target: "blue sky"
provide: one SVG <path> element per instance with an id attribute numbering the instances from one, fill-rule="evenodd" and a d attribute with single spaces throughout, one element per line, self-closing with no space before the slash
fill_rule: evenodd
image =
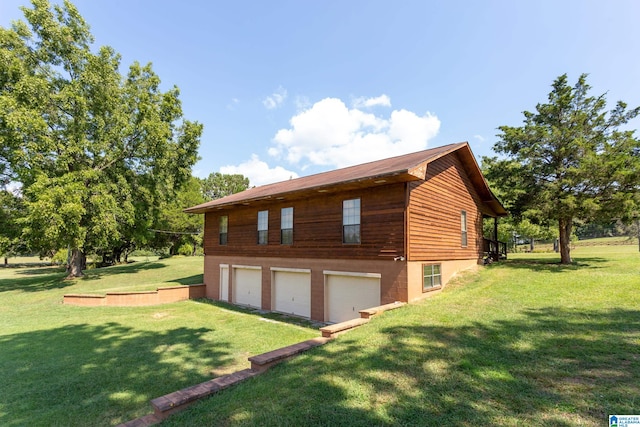
<path id="1" fill-rule="evenodd" d="M 541 0 L 531 1 L 330 1 L 271 1 L 79 0 L 74 2 L 95 36 L 96 45 L 109 45 L 122 54 L 122 73 L 133 61 L 152 62 L 166 89 L 176 84 L 180 89 L 185 117 L 205 124 L 198 161 L 193 174 L 203 177 L 212 172 L 244 173 L 254 186 L 455 142 L 468 141 L 477 157 L 491 155 L 499 125 L 521 125 L 523 110 L 533 110 L 537 102 L 545 102 L 553 79 L 566 72 L 572 85 L 581 73 L 588 73 L 594 94 L 608 93 L 609 108 L 620 98 L 633 107 L 640 105 L 640 1 Z M 23 17 L 19 8 L 26 0 L 0 0 L 0 26 Z M 638 128 L 638 118 L 631 125 Z"/>

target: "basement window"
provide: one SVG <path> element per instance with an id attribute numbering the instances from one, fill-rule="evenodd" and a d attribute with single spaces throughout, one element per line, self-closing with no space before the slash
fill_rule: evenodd
<path id="1" fill-rule="evenodd" d="M 423 292 L 427 292 L 441 287 L 442 280 L 441 277 L 441 264 L 423 264 Z"/>

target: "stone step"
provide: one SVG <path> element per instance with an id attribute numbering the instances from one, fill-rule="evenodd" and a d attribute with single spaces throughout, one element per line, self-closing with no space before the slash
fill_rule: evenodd
<path id="1" fill-rule="evenodd" d="M 301 353 L 310 349 L 324 344 L 330 340 L 322 337 L 319 337 L 308 340 L 275 350 L 247 358 L 251 363 L 251 370 L 258 372 L 262 372 L 276 364 L 291 358 Z"/>
<path id="2" fill-rule="evenodd" d="M 389 310 L 392 310 L 406 305 L 406 302 L 400 302 L 396 301 L 396 302 L 375 307 L 374 307 L 359 311 L 361 318 L 367 319 L 375 315 L 377 315 Z"/>
<path id="3" fill-rule="evenodd" d="M 190 404 L 202 398 L 210 395 L 252 377 L 259 373 L 249 369 L 245 369 L 204 382 L 163 396 L 154 399 L 150 402 L 154 408 L 154 416 L 162 420 L 172 413 L 183 409 Z"/>
<path id="4" fill-rule="evenodd" d="M 359 326 L 360 326 L 369 322 L 369 318 L 358 318 L 326 326 L 319 328 L 322 333 L 322 337 L 327 338 L 332 338 L 338 334 Z"/>

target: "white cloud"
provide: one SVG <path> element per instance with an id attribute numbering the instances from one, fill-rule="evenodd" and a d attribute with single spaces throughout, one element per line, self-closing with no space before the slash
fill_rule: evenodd
<path id="1" fill-rule="evenodd" d="M 299 177 L 297 173 L 286 169 L 280 166 L 272 168 L 265 162 L 259 159 L 259 158 L 256 154 L 252 154 L 251 159 L 236 166 L 232 165 L 222 166 L 220 169 L 220 173 L 225 174 L 241 174 L 249 178 L 250 184 L 252 186 L 259 186 L 267 184 L 286 180 Z"/>
<path id="2" fill-rule="evenodd" d="M 473 135 L 474 138 L 478 140 L 478 141 L 482 143 L 485 142 L 486 138 L 482 137 L 484 136 L 478 135 Z"/>
<path id="3" fill-rule="evenodd" d="M 226 108 L 229 110 L 235 110 L 235 107 L 240 103 L 240 99 L 233 97 L 227 105 Z"/>
<path id="4" fill-rule="evenodd" d="M 353 108 L 368 108 L 376 106 L 380 106 L 391 107 L 391 103 L 390 99 L 387 95 L 383 94 L 383 95 L 373 98 L 367 98 L 363 97 L 357 98 L 353 101 Z"/>
<path id="5" fill-rule="evenodd" d="M 264 106 L 268 109 L 273 109 L 277 108 L 282 105 L 282 104 L 287 97 L 287 90 L 280 86 L 274 93 L 267 97 L 262 101 Z"/>
<path id="6" fill-rule="evenodd" d="M 404 109 L 392 111 L 388 118 L 379 117 L 356 108 L 348 108 L 341 99 L 325 98 L 304 111 L 298 113 L 290 119 L 290 128 L 279 130 L 273 138 L 274 145 L 268 151 L 271 156 L 285 158 L 289 163 L 298 165 L 302 162 L 326 166 L 343 167 L 425 149 L 429 142 L 439 131 L 440 121 L 436 116 L 429 113 L 420 116 Z"/>
<path id="7" fill-rule="evenodd" d="M 296 96 L 295 100 L 294 102 L 297 110 L 300 111 L 308 108 L 312 105 L 308 97 L 304 96 Z"/>

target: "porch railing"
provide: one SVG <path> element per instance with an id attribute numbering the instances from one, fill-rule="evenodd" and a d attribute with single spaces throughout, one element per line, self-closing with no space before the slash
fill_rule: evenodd
<path id="1" fill-rule="evenodd" d="M 484 242 L 484 252 L 486 256 L 490 258 L 494 261 L 507 258 L 507 244 L 504 242 L 483 238 Z"/>

